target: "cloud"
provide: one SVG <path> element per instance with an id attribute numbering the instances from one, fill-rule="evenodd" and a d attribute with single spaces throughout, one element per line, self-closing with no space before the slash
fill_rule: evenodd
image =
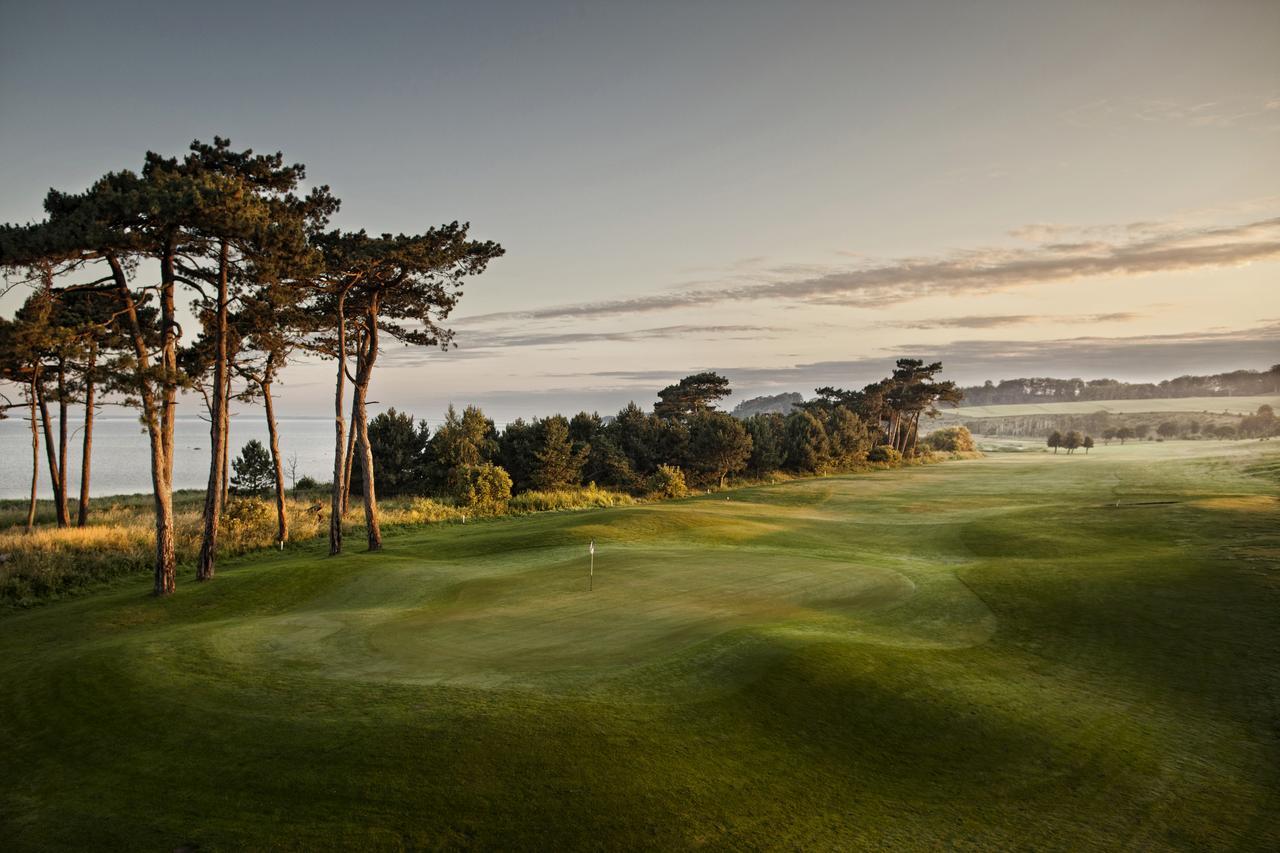
<path id="1" fill-rule="evenodd" d="M 460 349 L 502 349 L 514 347 L 544 346 L 598 342 L 627 342 L 671 338 L 700 338 L 747 337 L 754 339 L 778 330 L 774 327 L 747 325 L 720 325 L 704 326 L 685 324 L 629 330 L 575 332 L 553 331 L 504 332 L 460 331 L 455 336 Z"/>
<path id="2" fill-rule="evenodd" d="M 1051 239 L 1064 232 L 1072 230 L 1068 226 L 1050 223 L 1030 223 L 1010 230 L 1008 234 L 1017 239 L 1035 242 L 1043 242 Z"/>
<path id="3" fill-rule="evenodd" d="M 511 348 L 573 345 L 598 342 L 630 342 L 663 339 L 730 340 L 760 340 L 786 329 L 770 326 L 744 325 L 714 325 L 706 326 L 683 324 L 628 330 L 594 331 L 514 331 L 509 329 L 485 330 L 481 328 L 457 330 L 455 334 L 456 349 L 451 349 L 445 357 L 449 359 L 470 359 L 491 358 Z M 386 362 L 398 367 L 435 364 L 442 355 L 437 350 L 407 347 L 387 351 Z"/>
<path id="4" fill-rule="evenodd" d="M 1125 322 L 1137 319 L 1144 315 L 1132 312 L 1114 312 L 1100 314 L 1076 315 L 973 315 L 945 318 L 936 318 L 885 324 L 897 328 L 915 329 L 956 328 L 980 329 L 1041 323 L 1068 324 L 1093 324 L 1111 322 Z"/>
<path id="5" fill-rule="evenodd" d="M 1063 119 L 1069 124 L 1080 127 L 1090 127 L 1117 122 L 1135 122 L 1151 124 L 1177 124 L 1194 128 L 1226 128 L 1252 126 L 1272 131 L 1279 126 L 1275 119 L 1280 106 L 1280 96 L 1238 95 L 1198 101 L 1174 98 L 1105 98 L 1070 109 L 1063 114 Z"/>
<path id="6" fill-rule="evenodd" d="M 1131 276 L 1233 266 L 1280 258 L 1280 220 L 1280 216 L 1232 226 L 1190 228 L 1142 223 L 1109 228 L 1115 235 L 1072 241 L 1047 243 L 1028 248 L 984 248 L 956 251 L 941 257 L 901 258 L 884 263 L 845 268 L 803 266 L 774 269 L 755 278 L 724 286 L 488 314 L 468 318 L 472 324 L 517 319 L 562 319 L 628 315 L 698 307 L 730 301 L 780 300 L 792 302 L 877 308 L 932 296 L 973 295 L 1089 277 Z"/>

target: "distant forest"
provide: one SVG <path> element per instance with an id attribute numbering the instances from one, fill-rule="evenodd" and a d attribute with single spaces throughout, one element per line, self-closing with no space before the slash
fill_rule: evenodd
<path id="1" fill-rule="evenodd" d="M 1092 380 L 1044 378 L 1016 378 L 961 388 L 966 406 L 1077 401 L 1101 401 L 1131 399 L 1155 399 L 1218 396 L 1247 396 L 1280 393 L 1280 363 L 1265 371 L 1243 370 L 1201 376 L 1187 375 L 1155 383 L 1132 383 L 1106 378 Z"/>
<path id="2" fill-rule="evenodd" d="M 1244 370 L 1201 376 L 1187 375 L 1155 383 L 1133 383 L 1107 378 L 1088 380 L 1041 377 L 1009 379 L 960 388 L 965 406 L 984 406 L 1009 404 L 1142 399 L 1159 399 L 1220 396 L 1226 397 L 1280 394 L 1280 363 L 1264 371 Z M 731 413 L 736 417 L 744 419 L 755 415 L 772 413 L 789 414 L 793 408 L 802 408 L 806 399 L 797 391 L 751 398 L 738 403 Z"/>

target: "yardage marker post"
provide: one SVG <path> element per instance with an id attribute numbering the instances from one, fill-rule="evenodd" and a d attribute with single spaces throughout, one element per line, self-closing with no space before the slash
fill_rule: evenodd
<path id="1" fill-rule="evenodd" d="M 593 591 L 594 560 L 595 548 L 595 544 L 594 539 L 591 539 L 589 546 L 590 559 L 589 580 L 589 591 Z"/>

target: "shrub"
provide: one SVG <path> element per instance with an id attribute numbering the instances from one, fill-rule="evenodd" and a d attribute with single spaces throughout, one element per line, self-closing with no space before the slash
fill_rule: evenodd
<path id="1" fill-rule="evenodd" d="M 936 430 L 925 438 L 924 443 L 929 449 L 945 452 L 971 452 L 977 449 L 971 433 L 966 426 L 954 426 Z"/>
<path id="2" fill-rule="evenodd" d="M 307 475 L 303 475 L 297 479 L 294 489 L 298 491 L 309 490 L 314 490 L 320 488 L 320 484 L 313 478 Z"/>
<path id="3" fill-rule="evenodd" d="M 902 455 L 897 449 L 887 445 L 877 445 L 868 453 L 868 461 L 881 463 L 898 464 L 902 462 Z"/>
<path id="4" fill-rule="evenodd" d="M 259 497 L 233 497 L 227 504 L 221 515 L 219 549 L 221 553 L 240 553 L 253 548 L 268 547 L 275 539 L 277 532 L 276 510 L 273 504 Z"/>
<path id="5" fill-rule="evenodd" d="M 455 499 L 473 513 L 484 515 L 493 515 L 505 513 L 511 497 L 512 480 L 504 469 L 489 463 L 484 464 L 463 466 L 456 468 L 456 484 Z"/>
<path id="6" fill-rule="evenodd" d="M 649 479 L 648 487 L 651 493 L 664 498 L 680 498 L 688 495 L 688 490 L 683 473 L 679 467 L 662 464 Z"/>

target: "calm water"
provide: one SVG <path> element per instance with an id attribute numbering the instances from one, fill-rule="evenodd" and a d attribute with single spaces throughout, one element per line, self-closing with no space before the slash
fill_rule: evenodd
<path id="1" fill-rule="evenodd" d="M 115 417 L 95 418 L 90 494 L 97 496 L 151 492 L 148 437 L 136 417 Z M 289 476 L 288 461 L 291 454 L 296 454 L 298 476 L 309 475 L 323 482 L 331 479 L 333 459 L 333 420 L 324 418 L 282 418 L 279 425 L 281 450 L 286 463 L 286 484 Z M 20 498 L 30 495 L 31 455 L 29 422 L 17 414 L 0 422 L 0 498 Z M 204 488 L 207 482 L 210 445 L 208 424 L 199 418 L 177 418 L 175 430 L 174 488 Z M 257 439 L 267 446 L 267 429 L 262 414 L 247 413 L 233 416 L 229 439 L 233 458 L 247 441 Z M 69 487 L 72 503 L 79 492 L 81 421 L 69 421 Z M 39 495 L 44 498 L 52 497 L 42 433 L 41 438 Z"/>

